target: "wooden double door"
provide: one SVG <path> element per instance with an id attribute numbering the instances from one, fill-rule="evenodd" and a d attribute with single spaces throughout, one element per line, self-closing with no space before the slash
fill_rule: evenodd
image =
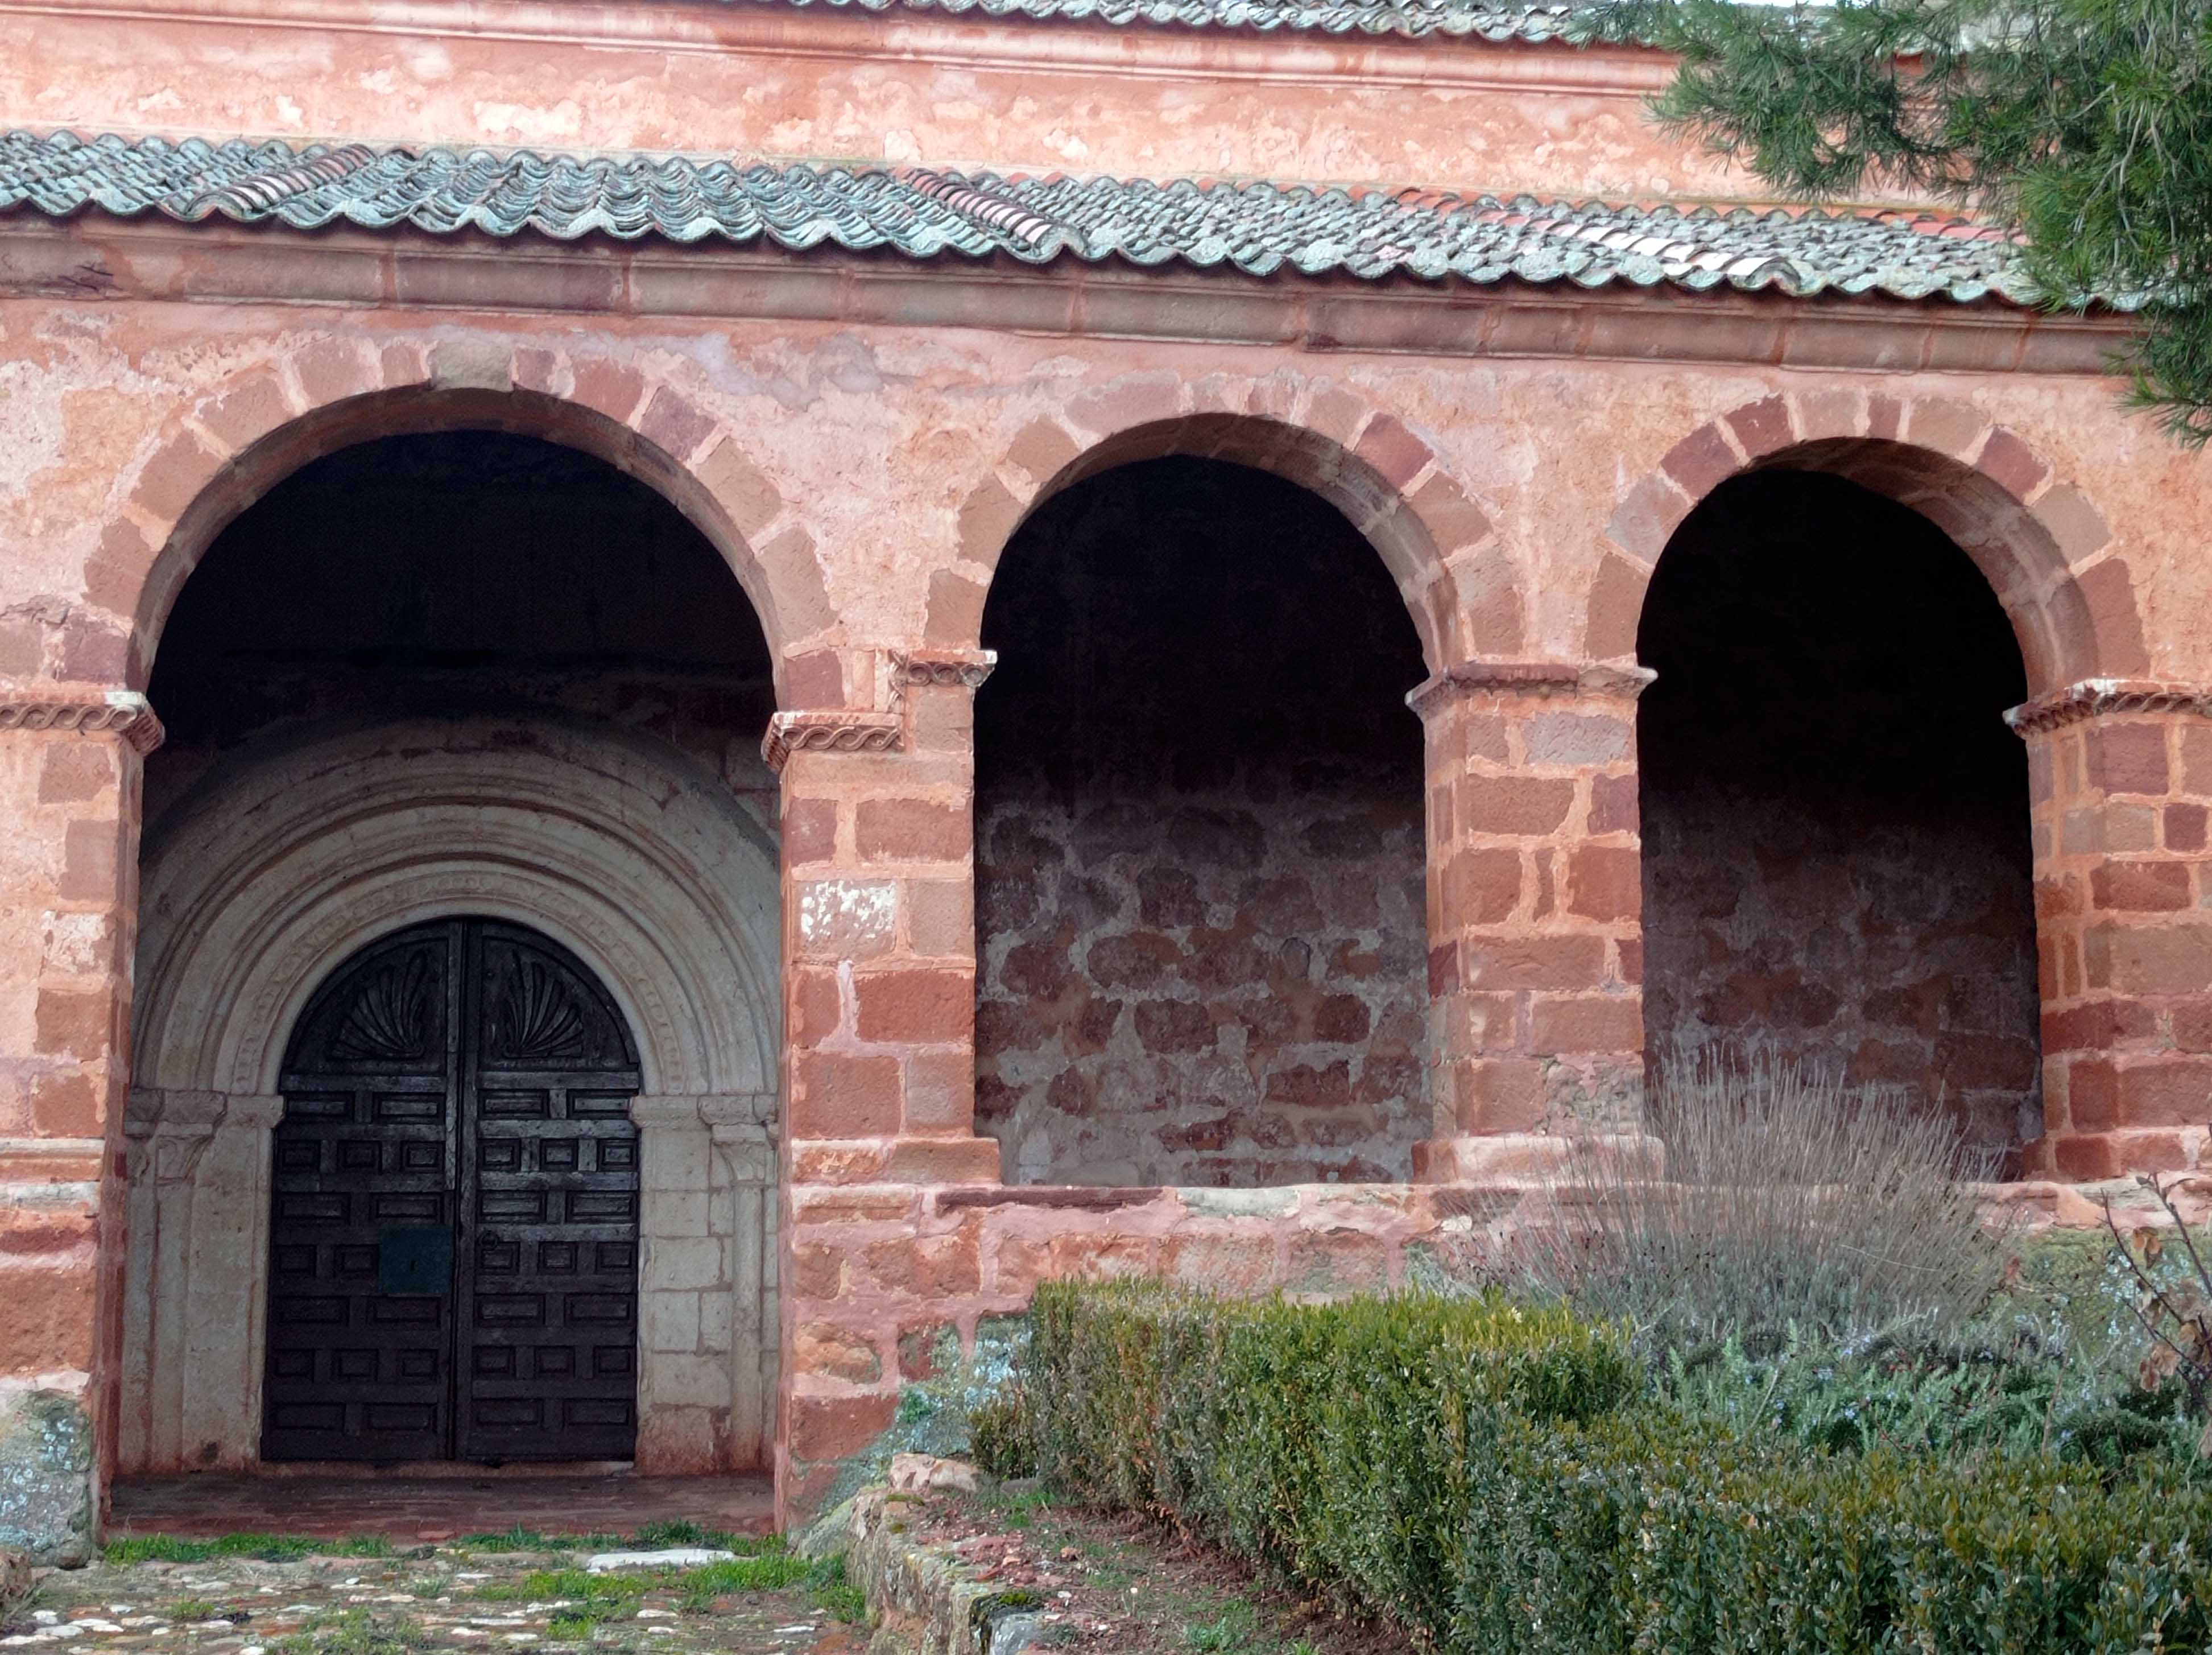
<path id="1" fill-rule="evenodd" d="M 335 971 L 303 1013 L 283 1069 L 285 1114 L 275 1134 L 263 1455 L 283 1460 L 593 1460 L 632 1458 L 635 1439 L 640 1192 L 638 1136 L 629 1108 L 641 1083 L 635 1046 L 617 1007 L 586 966 L 544 935 L 503 921 L 459 917 L 419 925 L 372 943 Z"/>

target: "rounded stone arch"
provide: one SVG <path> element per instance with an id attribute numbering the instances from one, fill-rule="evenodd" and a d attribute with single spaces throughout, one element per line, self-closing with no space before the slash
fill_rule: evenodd
<path id="1" fill-rule="evenodd" d="M 1812 471 L 1841 477 L 1920 514 L 1948 535 L 1982 572 L 2008 615 L 2021 648 L 2032 697 L 2087 678 L 2142 677 L 2150 663 L 2130 569 L 2098 508 L 2021 435 L 1971 405 L 1948 398 L 1903 398 L 1850 391 L 1774 394 L 1740 406 L 1685 437 L 1625 496 L 1609 525 L 1587 613 L 1586 652 L 1595 660 L 1632 660 L 1644 590 L 1673 533 L 1720 482 L 1750 470 Z"/>
<path id="2" fill-rule="evenodd" d="M 988 588 L 1003 551 L 1027 518 L 1066 487 L 1126 464 L 1173 456 L 1215 459 L 1263 470 L 1310 490 L 1339 510 L 1382 558 L 1408 608 L 1432 673 L 1476 658 L 1521 654 L 1527 623 L 1518 572 L 1497 535 L 1491 514 L 1466 493 L 1431 446 L 1398 418 L 1340 386 L 1287 377 L 1243 381 L 1219 375 L 1193 382 L 1168 373 L 1125 376 L 1089 391 L 1022 428 L 959 509 L 957 563 L 932 575 L 926 631 L 932 646 L 975 648 Z"/>
<path id="3" fill-rule="evenodd" d="M 507 431 L 582 451 L 637 478 L 666 498 L 703 534 L 736 576 L 762 625 L 781 688 L 787 656 L 831 624 L 823 578 L 811 536 L 723 420 L 676 387 L 617 362 L 486 341 L 423 346 L 324 338 L 276 362 L 245 370 L 206 394 L 180 417 L 144 466 L 88 569 L 88 597 L 114 617 L 123 638 L 126 683 L 143 688 L 165 623 L 185 581 L 228 524 L 283 478 L 319 457 L 377 437 L 467 429 Z"/>
<path id="4" fill-rule="evenodd" d="M 470 914 L 528 924 L 574 952 L 611 995 L 639 1046 L 644 1089 L 631 1107 L 642 1135 L 639 1469 L 665 1474 L 715 1474 L 767 1464 L 779 1353 L 775 1339 L 775 1153 L 781 1027 L 777 855 L 771 837 L 710 774 L 643 739 L 615 728 L 555 721 L 536 709 L 526 717 L 480 716 L 332 729 L 242 751 L 198 782 L 145 846 L 134 1025 L 119 1463 L 125 1470 L 161 1472 L 254 1465 L 259 1456 L 271 1134 L 283 1111 L 278 1074 L 298 1017 L 330 973 L 374 940 L 425 920 Z M 708 1330 L 695 1301 L 726 1294 L 729 1311 Z M 659 1249 L 693 1259 L 687 1269 L 658 1269 Z M 719 1281 L 699 1273 L 702 1245 L 719 1259 Z"/>
<path id="5" fill-rule="evenodd" d="M 769 836 L 712 777 L 623 733 L 550 722 L 536 710 L 526 720 L 489 717 L 385 725 L 234 757 L 202 782 L 144 849 L 133 1052 L 138 1088 L 233 1095 L 272 1094 L 294 1019 L 329 970 L 374 937 L 424 920 L 475 912 L 530 924 L 571 949 L 607 983 L 639 1039 L 647 1092 L 672 1095 L 768 1094 L 774 1092 L 781 1006 L 777 854 Z"/>

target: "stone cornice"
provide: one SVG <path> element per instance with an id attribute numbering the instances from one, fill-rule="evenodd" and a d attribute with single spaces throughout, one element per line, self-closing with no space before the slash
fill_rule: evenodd
<path id="1" fill-rule="evenodd" d="M 2212 718 L 2212 686 L 2153 680 L 2100 678 L 2082 680 L 2005 711 L 2006 722 L 2021 736 L 2041 733 L 2096 718 L 2128 714 L 2182 715 Z"/>
<path id="2" fill-rule="evenodd" d="M 142 757 L 152 753 L 164 740 L 163 727 L 143 695 L 135 691 L 20 681 L 0 684 L 0 729 L 118 735 Z"/>
<path id="3" fill-rule="evenodd" d="M 1482 288 L 1408 277 L 1308 277 L 1284 271 L 1266 277 L 1178 266 L 1030 265 L 1007 257 L 921 262 L 877 253 L 580 240 L 331 228 L 313 232 L 84 216 L 64 221 L 20 213 L 0 218 L 0 297 L 62 299 L 75 307 L 118 300 L 360 307 L 381 311 L 500 313 L 920 327 L 976 327 L 1053 337 L 1146 339 L 1455 357 L 1752 362 L 1790 367 L 2109 375 L 2111 355 L 2135 330 L 2124 317 L 2048 316 L 2018 306 L 1756 294 L 1505 283 Z"/>
<path id="4" fill-rule="evenodd" d="M 988 679 L 997 663 L 997 652 L 986 650 L 969 651 L 945 650 L 942 651 L 894 653 L 891 657 L 891 681 L 897 690 L 918 687 L 961 687 L 974 691 Z"/>
<path id="5" fill-rule="evenodd" d="M 1406 696 L 1407 705 L 1423 716 L 1466 695 L 1489 693 L 1521 697 L 1571 698 L 1592 697 L 1634 700 L 1657 676 L 1650 669 L 1635 666 L 1553 661 L 1469 662 L 1431 677 Z"/>
<path id="6" fill-rule="evenodd" d="M 779 711 L 771 716 L 763 742 L 763 758 L 771 770 L 781 774 L 792 754 L 798 751 L 884 752 L 895 751 L 903 743 L 904 718 L 897 712 L 820 710 Z"/>

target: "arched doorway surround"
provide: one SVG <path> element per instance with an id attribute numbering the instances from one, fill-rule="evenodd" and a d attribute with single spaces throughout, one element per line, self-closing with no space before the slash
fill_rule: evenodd
<path id="1" fill-rule="evenodd" d="M 641 1133 L 642 1236 L 638 1463 L 646 1471 L 698 1472 L 765 1466 L 775 1383 L 775 1117 L 779 1023 L 776 855 L 768 835 L 716 782 L 672 752 L 616 730 L 562 724 L 534 709 L 527 715 L 388 724 L 242 752 L 205 778 L 144 849 L 135 1044 L 120 1469 L 153 1471 L 257 1463 L 260 1433 L 270 1133 L 283 1110 L 278 1074 L 291 1031 L 319 983 L 364 943 L 406 926 L 451 915 L 479 915 L 532 927 L 572 952 L 604 983 L 637 1040 L 642 1091 L 630 1111 Z"/>

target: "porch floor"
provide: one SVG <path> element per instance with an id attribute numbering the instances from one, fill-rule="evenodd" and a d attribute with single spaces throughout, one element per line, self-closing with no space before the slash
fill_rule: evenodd
<path id="1" fill-rule="evenodd" d="M 524 1529 L 547 1534 L 631 1534 L 650 1524 L 681 1520 L 735 1533 L 766 1533 L 773 1528 L 773 1487 L 767 1476 L 652 1477 L 617 1470 L 592 1475 L 457 1476 L 324 1475 L 256 1476 L 210 1474 L 121 1479 L 113 1482 L 108 1536 L 161 1533 L 204 1538 L 234 1533 L 285 1534 L 326 1538 L 376 1535 L 405 1542 L 442 1542 L 460 1535 Z"/>

